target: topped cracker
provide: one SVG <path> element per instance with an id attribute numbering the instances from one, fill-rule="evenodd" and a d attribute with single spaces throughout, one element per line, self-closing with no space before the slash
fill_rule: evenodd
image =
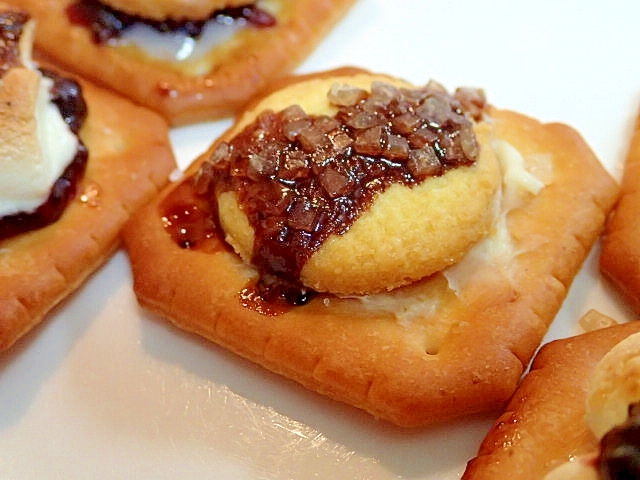
<path id="1" fill-rule="evenodd" d="M 265 96 L 250 104 L 245 114 L 189 167 L 185 177 L 165 190 L 130 222 L 123 234 L 132 267 L 136 296 L 143 306 L 167 318 L 181 329 L 194 332 L 315 391 L 370 412 L 374 416 L 404 426 L 418 426 L 500 407 L 509 398 L 567 293 L 567 288 L 603 227 L 605 217 L 617 196 L 617 186 L 579 135 L 566 125 L 541 123 L 523 115 L 490 107 L 488 111 L 493 139 L 480 148 L 493 148 L 499 159 L 504 191 L 496 227 L 457 263 L 433 275 L 386 293 L 347 297 L 321 293 L 303 305 L 277 309 L 264 308 L 253 293 L 257 273 L 230 248 L 214 221 L 199 223 L 211 215 L 210 206 L 198 200 L 193 176 L 221 144 L 255 118 L 250 112 Z M 304 96 L 326 102 L 326 78 L 348 85 L 354 76 L 375 74 L 349 68 L 292 78 L 274 87 L 271 94 L 296 101 L 290 94 L 305 84 Z M 194 248 L 181 229 L 171 230 L 172 223 L 190 217 L 190 228 L 205 240 Z M 323 88 L 312 88 L 318 81 Z"/>

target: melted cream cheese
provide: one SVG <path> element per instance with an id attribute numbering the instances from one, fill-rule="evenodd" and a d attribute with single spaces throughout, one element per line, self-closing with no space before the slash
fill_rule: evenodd
<path id="1" fill-rule="evenodd" d="M 15 137 L 5 140 L 4 145 L 0 142 L 0 217 L 23 212 L 32 212 L 47 200 L 53 185 L 74 158 L 78 147 L 78 140 L 65 122 L 57 106 L 51 102 L 50 88 L 54 85 L 52 80 L 44 77 L 32 67 L 30 55 L 30 44 L 26 49 L 21 41 L 21 58 L 27 69 L 35 71 L 40 76 L 38 89 L 33 108 L 35 123 L 30 130 L 15 130 Z M 0 79 L 0 89 L 5 88 L 4 81 Z M 22 147 L 33 143 L 35 148 Z"/>
<path id="2" fill-rule="evenodd" d="M 226 22 L 213 19 L 207 22 L 200 37 L 196 39 L 180 32 L 172 32 L 162 33 L 143 23 L 137 23 L 123 32 L 120 38 L 113 40 L 110 44 L 125 46 L 134 45 L 142 50 L 149 56 L 166 61 L 181 61 L 200 58 L 207 54 L 211 49 L 231 38 L 234 34 L 245 26 L 246 21 L 242 20 Z"/>
<path id="3" fill-rule="evenodd" d="M 521 153 L 511 144 L 503 140 L 494 140 L 492 146 L 502 167 L 503 181 L 502 190 L 496 198 L 495 208 L 497 209 L 496 222 L 492 233 L 473 247 L 462 260 L 443 271 L 451 289 L 457 293 L 464 289 L 469 283 L 479 281 L 478 275 L 490 275 L 497 268 L 500 274 L 510 279 L 510 268 L 515 257 L 519 252 L 514 248 L 506 219 L 508 212 L 522 205 L 527 196 L 539 194 L 546 184 L 525 168 L 527 163 Z M 552 164 L 549 157 L 549 170 Z"/>
<path id="4" fill-rule="evenodd" d="M 545 476 L 543 480 L 599 480 L 599 476 L 593 464 L 591 457 L 577 457 L 564 463 L 555 468 Z"/>
<path id="5" fill-rule="evenodd" d="M 543 163 L 544 179 L 528 171 L 529 163 L 515 147 L 503 140 L 495 140 L 492 145 L 500 163 L 503 174 L 503 183 L 495 198 L 494 205 L 496 221 L 492 233 L 473 246 L 460 261 L 445 269 L 441 273 L 448 285 L 448 290 L 457 296 L 469 285 L 490 282 L 498 283 L 502 285 L 510 282 L 512 261 L 520 252 L 515 248 L 507 224 L 507 212 L 522 205 L 528 197 L 537 195 L 551 179 L 553 165 L 550 157 L 536 158 L 536 165 Z M 446 321 L 436 317 L 436 310 L 446 294 L 436 284 L 436 277 L 424 280 L 433 284 L 426 288 L 403 295 L 400 291 L 355 297 L 367 308 L 374 312 L 382 312 L 393 314 L 401 325 L 408 327 L 419 318 L 429 318 L 438 325 L 428 328 L 430 334 L 436 334 L 434 338 L 429 340 L 433 350 L 437 352 L 438 338 L 442 338 L 448 329 Z M 402 290 L 415 288 L 411 285 Z"/>
<path id="6" fill-rule="evenodd" d="M 110 45 L 137 48 L 149 56 L 162 61 L 195 63 L 191 69 L 194 75 L 207 73 L 212 67 L 210 61 L 206 61 L 206 57 L 210 56 L 212 50 L 228 42 L 241 31 L 247 27 L 247 21 L 243 19 L 232 19 L 221 14 L 210 19 L 204 26 L 201 34 L 197 39 L 180 32 L 161 32 L 143 23 L 138 23 L 124 30 L 119 38 L 109 41 Z M 274 16 L 280 11 L 280 0 L 265 0 L 263 1 L 255 2 L 258 7 Z"/>

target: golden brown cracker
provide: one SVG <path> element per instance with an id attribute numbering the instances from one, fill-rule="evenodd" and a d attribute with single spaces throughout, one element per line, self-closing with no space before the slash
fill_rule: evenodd
<path id="1" fill-rule="evenodd" d="M 640 331 L 640 323 L 632 322 L 599 329 L 574 337 L 554 341 L 544 345 L 534 359 L 531 369 L 511 399 L 505 411 L 497 420 L 483 441 L 477 456 L 468 463 L 463 480 L 491 480 L 503 478 L 516 478 L 524 480 L 541 480 L 550 470 L 576 456 L 593 452 L 597 447 L 597 440 L 584 421 L 586 398 L 593 371 L 600 360 L 614 345 L 631 334 Z"/>
<path id="2" fill-rule="evenodd" d="M 50 310 L 74 290 L 111 255 L 119 244 L 120 229 L 133 211 L 151 198 L 166 182 L 175 164 L 169 140 L 167 123 L 159 115 L 88 83 L 81 82 L 89 113 L 79 135 L 88 148 L 89 156 L 86 171 L 74 197 L 59 220 L 49 226 L 0 241 L 0 351 L 6 350 L 41 321 Z"/>
<path id="3" fill-rule="evenodd" d="M 636 312 L 640 312 L 640 219 L 638 215 L 640 211 L 640 191 L 638 187 L 640 180 L 640 114 L 636 120 L 627 156 L 621 183 L 621 195 L 619 201 L 607 222 L 606 230 L 603 239 L 600 260 L 601 271 L 624 293 L 625 297 L 629 300 Z"/>
<path id="4" fill-rule="evenodd" d="M 315 391 L 363 409 L 378 417 L 403 426 L 417 426 L 477 412 L 500 408 L 515 389 L 522 373 L 563 301 L 572 280 L 603 227 L 604 220 L 616 197 L 617 187 L 580 136 L 569 127 L 559 124 L 544 124 L 517 113 L 496 109 L 489 111 L 497 137 L 519 149 L 529 167 L 546 163 L 553 168 L 544 189 L 507 214 L 506 220 L 514 247 L 502 261 L 487 263 L 482 255 L 469 259 L 455 281 L 440 274 L 381 295 L 350 299 L 324 295 L 279 315 L 266 315 L 242 305 L 252 301 L 240 294 L 255 275 L 225 244 L 220 236 L 212 241 L 209 252 L 179 248 L 162 225 L 166 198 L 181 195 L 183 185 L 170 185 L 129 223 L 123 234 L 133 269 L 135 293 L 143 306 L 171 320 L 178 327 L 198 334 Z M 192 174 L 216 147 L 216 143 L 191 166 L 186 175 Z M 321 75 L 343 75 L 346 81 L 355 72 L 350 69 Z"/>

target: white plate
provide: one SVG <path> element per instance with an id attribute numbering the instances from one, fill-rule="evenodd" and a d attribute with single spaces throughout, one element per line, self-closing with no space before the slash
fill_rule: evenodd
<path id="1" fill-rule="evenodd" d="M 84 287 L 51 314 L 45 323 L 0 359 L 0 478 L 23 479 L 39 478 L 342 479 L 457 479 L 472 456 L 495 415 L 485 415 L 417 431 L 398 430 L 351 408 L 327 400 L 192 336 L 182 334 L 139 308 L 133 295 L 126 255 L 120 251 Z M 484 87 L 492 104 L 521 111 L 546 121 L 563 121 L 577 128 L 611 172 L 619 178 L 632 127 L 640 101 L 640 2 L 566 1 L 510 2 L 361 0 L 298 71 L 307 72 L 349 64 L 398 75 L 419 84 L 433 77 L 451 89 L 460 85 Z M 594 251 L 576 281 L 546 340 L 580 332 L 576 319 L 592 307 L 625 321 L 632 315 L 597 273 Z M 186 165 L 228 125 L 227 121 L 180 128 L 171 133 L 181 165 Z"/>

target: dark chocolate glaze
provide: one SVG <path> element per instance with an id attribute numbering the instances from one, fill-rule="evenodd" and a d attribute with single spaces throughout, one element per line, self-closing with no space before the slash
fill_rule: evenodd
<path id="1" fill-rule="evenodd" d="M 100 44 L 119 37 L 123 31 L 137 23 L 143 23 L 162 33 L 173 32 L 180 32 L 194 38 L 198 38 L 207 22 L 213 19 L 222 23 L 236 22 L 242 20 L 254 27 L 261 28 L 270 27 L 276 25 L 276 19 L 267 12 L 250 3 L 245 6 L 226 8 L 214 11 L 209 18 L 196 20 L 185 19 L 181 20 L 168 19 L 161 21 L 154 20 L 116 10 L 96 0 L 80 0 L 70 4 L 67 8 L 67 17 L 72 24 L 81 25 L 91 30 L 93 42 Z"/>
<path id="2" fill-rule="evenodd" d="M 261 274 L 255 287 L 259 296 L 266 300 L 282 298 L 293 304 L 304 304 L 315 294 L 300 283 L 300 272 L 309 258 L 331 234 L 344 234 L 381 192 L 395 183 L 413 186 L 430 177 L 441 175 L 451 169 L 474 164 L 479 151 L 470 117 L 464 107 L 471 97 L 468 91 L 452 96 L 439 87 L 430 85 L 416 90 L 401 89 L 385 84 L 375 83 L 371 93 L 350 87 L 332 89 L 328 99 L 339 108 L 335 116 L 308 115 L 296 105 L 279 112 L 266 111 L 229 142 L 220 143 L 192 181 L 198 197 L 210 204 L 209 212 L 217 212 L 216 197 L 223 192 L 233 190 L 255 233 L 252 262 Z M 475 90 L 474 101 L 482 97 L 480 108 L 474 114 L 481 115 L 484 97 Z M 191 236 L 188 248 L 198 248 L 198 241 Z M 186 230 L 194 229 L 191 222 Z"/>

